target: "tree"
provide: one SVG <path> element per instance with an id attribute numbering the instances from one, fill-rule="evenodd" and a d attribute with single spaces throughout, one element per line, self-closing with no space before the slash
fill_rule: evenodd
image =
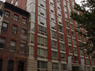
<path id="1" fill-rule="evenodd" d="M 87 42 L 86 43 L 81 45 L 82 50 L 83 49 L 87 49 L 87 54 L 93 53 L 93 57 L 95 57 L 95 52 L 94 54 L 95 50 L 95 0 L 84 0 L 80 3 L 83 4 L 81 6 L 76 3 L 75 4 L 74 9 L 76 10 L 72 12 L 71 13 L 71 18 L 78 23 L 79 27 L 78 25 L 78 28 L 84 28 L 86 31 L 85 35 L 83 32 L 82 32 L 78 30 L 77 31 L 80 35 L 87 38 Z"/>

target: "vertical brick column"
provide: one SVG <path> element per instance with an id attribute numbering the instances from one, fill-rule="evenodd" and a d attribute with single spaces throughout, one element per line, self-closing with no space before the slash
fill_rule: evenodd
<path id="1" fill-rule="evenodd" d="M 48 61 L 48 71 L 52 71 L 52 62 L 50 61 Z"/>
<path id="2" fill-rule="evenodd" d="M 27 61 L 27 71 L 37 71 L 37 60 L 36 60 L 32 58 L 28 58 Z"/>
<path id="3" fill-rule="evenodd" d="M 50 27 L 50 19 L 49 6 L 49 0 L 46 0 L 46 9 L 48 10 L 46 10 L 47 22 L 46 20 L 47 26 L 47 41 L 48 53 L 48 60 L 51 60 L 52 59 L 51 54 L 51 40 Z"/>

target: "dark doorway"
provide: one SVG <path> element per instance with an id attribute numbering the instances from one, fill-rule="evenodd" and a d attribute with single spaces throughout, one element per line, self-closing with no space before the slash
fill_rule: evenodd
<path id="1" fill-rule="evenodd" d="M 2 61 L 4 60 L 0 59 L 0 71 L 2 71 Z"/>
<path id="2" fill-rule="evenodd" d="M 18 62 L 18 71 L 24 71 L 24 62 Z"/>
<path id="3" fill-rule="evenodd" d="M 79 67 L 77 66 L 72 66 L 72 71 L 80 71 Z"/>

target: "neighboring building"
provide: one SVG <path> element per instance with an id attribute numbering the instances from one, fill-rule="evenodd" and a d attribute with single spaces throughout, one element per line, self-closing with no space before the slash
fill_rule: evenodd
<path id="1" fill-rule="evenodd" d="M 6 2 L 10 3 L 20 8 L 25 10 L 26 8 L 26 6 L 27 0 L 6 0 Z"/>
<path id="2" fill-rule="evenodd" d="M 0 6 L 1 4 L 5 6 L 2 8 L 4 13 L 3 18 L 2 25 L 0 36 L 0 71 L 26 71 L 27 63 L 27 48 L 28 50 L 27 45 L 28 33 L 29 17 L 29 13 L 24 10 L 21 9 L 11 4 L 6 2 L 4 3 L 0 2 Z M 1 26 L 1 22 L 0 24 Z"/>
<path id="3" fill-rule="evenodd" d="M 0 0 L 0 33 L 1 35 L 1 30 L 3 18 L 3 15 L 4 11 L 3 13 L 4 5 Z"/>
<path id="4" fill-rule="evenodd" d="M 82 37 L 77 34 L 77 32 L 74 32 L 78 26 L 76 22 L 75 22 L 70 18 L 70 14 L 72 10 L 73 12 L 74 2 L 75 4 L 74 0 L 27 0 L 26 10 L 31 13 L 30 20 L 31 24 L 28 25 L 30 25 L 29 32 L 29 49 L 29 53 L 27 67 L 27 71 L 68 71 L 68 56 L 72 56 L 72 71 L 76 71 L 76 70 L 80 69 L 82 62 L 81 64 L 81 59 L 84 59 L 85 69 L 87 71 L 91 71 L 93 67 L 94 69 L 95 67 L 95 61 L 89 56 L 85 54 L 84 54 L 86 50 L 80 50 L 78 46 L 82 43 L 84 43 L 86 42 L 86 38 Z M 85 33 L 85 30 L 83 29 L 79 29 L 82 31 Z"/>

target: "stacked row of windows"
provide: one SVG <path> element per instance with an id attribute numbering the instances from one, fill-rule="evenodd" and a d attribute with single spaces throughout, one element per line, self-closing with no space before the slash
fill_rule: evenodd
<path id="1" fill-rule="evenodd" d="M 2 27 L 2 31 L 7 31 L 8 27 L 8 23 L 7 22 L 3 22 Z M 12 33 L 15 34 L 17 34 L 18 27 L 15 25 L 13 25 L 12 29 Z M 26 34 L 26 29 L 22 28 L 21 29 L 22 34 Z"/>
<path id="2" fill-rule="evenodd" d="M 10 60 L 8 60 L 8 62 L 7 71 L 14 71 L 14 61 Z M 18 67 L 17 71 L 24 71 L 24 62 L 18 62 Z M 3 59 L 0 59 L 0 71 L 2 71 L 2 69 Z"/>
<path id="3" fill-rule="evenodd" d="M 44 61 L 38 61 L 37 64 L 37 71 L 48 71 L 48 63 Z M 59 66 L 58 65 L 60 64 L 56 63 L 52 63 L 52 71 L 59 71 Z M 61 71 L 66 71 L 67 69 L 67 65 L 65 64 L 61 64 Z"/>
<path id="4" fill-rule="evenodd" d="M 0 38 L 0 48 L 3 48 L 3 50 L 6 46 L 6 38 Z M 11 51 L 15 51 L 16 49 L 16 41 L 11 40 L 10 45 L 10 49 Z M 20 46 L 20 53 L 24 53 L 25 51 L 25 47 L 26 43 L 22 43 L 21 41 Z"/>
<path id="5" fill-rule="evenodd" d="M 47 53 L 48 55 L 47 50 L 48 49 L 38 48 L 38 55 L 37 53 L 39 59 L 40 58 L 45 58 L 45 60 L 48 56 Z M 52 59 L 54 60 L 58 60 L 58 52 L 54 51 L 52 51 Z M 61 54 L 61 59 L 62 61 L 66 61 L 66 57 L 65 53 L 61 53 L 60 56 Z M 34 56 L 34 47 L 31 47 L 31 55 Z"/>
<path id="6" fill-rule="evenodd" d="M 10 16 L 10 12 L 9 11 L 5 11 L 4 14 L 5 17 L 9 18 Z M 14 14 L 14 18 L 12 18 L 16 21 L 20 20 L 19 19 L 19 15 Z M 27 20 L 24 18 L 22 18 L 22 23 L 25 24 L 27 23 Z"/>

